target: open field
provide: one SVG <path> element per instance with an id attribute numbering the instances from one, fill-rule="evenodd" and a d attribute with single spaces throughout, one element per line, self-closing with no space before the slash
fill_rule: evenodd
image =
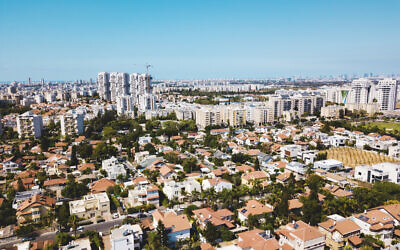
<path id="1" fill-rule="evenodd" d="M 385 162 L 400 162 L 393 158 L 389 157 L 385 155 L 367 151 L 358 149 L 345 147 L 339 148 L 332 148 L 323 152 L 327 152 L 327 159 L 334 159 L 343 162 L 344 166 L 353 168 L 356 166 L 364 164 L 369 165 Z"/>
<path id="2" fill-rule="evenodd" d="M 376 126 L 380 129 L 395 130 L 400 131 L 400 123 L 396 122 L 368 122 L 365 126 L 369 128 L 375 127 Z"/>

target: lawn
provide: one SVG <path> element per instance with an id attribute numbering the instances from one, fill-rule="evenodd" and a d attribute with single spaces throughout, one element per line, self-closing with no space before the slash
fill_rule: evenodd
<path id="1" fill-rule="evenodd" d="M 371 128 L 376 126 L 380 129 L 395 130 L 400 131 L 400 123 L 398 122 L 370 122 L 364 125 L 368 128 Z"/>
<path id="2" fill-rule="evenodd" d="M 327 154 L 327 159 L 334 159 L 343 162 L 344 166 L 353 168 L 356 166 L 364 164 L 368 165 L 372 165 L 384 162 L 399 162 L 395 159 L 382 154 L 367 151 L 353 148 L 345 147 L 340 148 L 333 148 L 326 150 Z"/>

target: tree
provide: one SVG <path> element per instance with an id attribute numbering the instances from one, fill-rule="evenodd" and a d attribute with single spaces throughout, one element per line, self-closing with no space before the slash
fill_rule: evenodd
<path id="1" fill-rule="evenodd" d="M 85 159 L 91 157 L 93 152 L 93 148 L 92 145 L 84 143 L 82 144 L 80 144 L 77 148 L 77 152 L 79 153 L 80 157 Z"/>
<path id="2" fill-rule="evenodd" d="M 207 241 L 208 242 L 212 245 L 216 245 L 216 242 L 219 237 L 217 228 L 209 221 L 207 221 L 206 226 L 202 233 L 202 234 Z"/>
<path id="3" fill-rule="evenodd" d="M 164 225 L 161 221 L 159 221 L 156 230 L 157 234 L 160 240 L 161 245 L 167 247 L 168 247 L 169 244 L 168 233 Z"/>
<path id="4" fill-rule="evenodd" d="M 1 218 L 0 222 L 0 226 L 5 226 L 13 224 L 17 223 L 16 222 L 16 212 L 12 207 L 12 201 L 14 196 L 13 195 L 9 195 L 7 200 L 4 200 L 0 207 L 0 218 Z"/>
<path id="5" fill-rule="evenodd" d="M 55 244 L 58 246 L 64 246 L 68 244 L 72 239 L 72 238 L 68 233 L 62 232 L 61 233 L 57 233 L 56 235 Z"/>
<path id="6" fill-rule="evenodd" d="M 77 149 L 75 145 L 72 146 L 71 155 L 70 166 L 76 166 L 80 163 L 79 162 L 77 158 Z"/>
<path id="7" fill-rule="evenodd" d="M 17 186 L 17 191 L 20 192 L 25 191 L 25 187 L 21 179 L 22 178 L 18 178 L 17 182 L 18 188 Z"/>
<path id="8" fill-rule="evenodd" d="M 257 217 L 251 214 L 250 214 L 247 219 L 247 224 L 249 228 L 249 229 L 253 229 L 254 227 L 258 227 L 259 225 L 259 221 Z"/>
<path id="9" fill-rule="evenodd" d="M 236 153 L 238 154 L 233 154 L 232 157 L 232 161 L 236 163 L 240 163 L 242 164 L 249 160 L 250 159 L 249 155 L 241 153 Z"/>
<path id="10" fill-rule="evenodd" d="M 149 152 L 149 154 L 156 154 L 156 150 L 153 144 L 149 143 L 148 143 L 144 146 L 144 150 Z"/>
<path id="11" fill-rule="evenodd" d="M 42 152 L 47 152 L 50 145 L 50 141 L 49 139 L 46 135 L 42 135 L 40 138 L 40 147 Z"/>
<path id="12" fill-rule="evenodd" d="M 103 142 L 98 144 L 97 143 L 95 150 L 94 148 L 93 157 L 96 158 L 98 160 L 103 160 L 108 158 L 112 156 L 116 156 L 117 154 L 117 150 L 114 146 L 108 145 Z"/>
<path id="13" fill-rule="evenodd" d="M 74 233 L 75 237 L 76 236 L 76 232 L 78 227 L 79 218 L 75 215 L 73 215 L 69 217 L 68 224 L 73 229 Z"/>
<path id="14" fill-rule="evenodd" d="M 69 207 L 67 202 L 63 202 L 63 204 L 62 205 L 57 207 L 56 210 L 56 217 L 58 224 L 62 226 L 62 227 L 66 227 L 68 224 L 68 220 L 70 215 L 69 211 Z"/>
<path id="15" fill-rule="evenodd" d="M 288 192 L 285 190 L 283 190 L 281 199 L 280 200 L 278 204 L 275 208 L 274 210 L 275 214 L 276 214 L 283 217 L 288 217 L 289 213 L 289 204 L 288 200 L 289 200 L 288 196 Z"/>
<path id="16" fill-rule="evenodd" d="M 31 224 L 26 224 L 28 225 L 20 226 L 16 231 L 16 235 L 20 237 L 23 236 L 30 234 L 33 232 L 34 232 L 34 226 Z"/>
<path id="17" fill-rule="evenodd" d="M 86 195 L 89 191 L 89 189 L 85 184 L 81 183 L 76 183 L 74 178 L 72 175 L 68 175 L 67 179 L 68 177 L 67 183 L 63 190 L 62 189 L 62 194 L 64 197 L 71 198 L 79 198 L 84 195 Z"/>
<path id="18" fill-rule="evenodd" d="M 260 170 L 260 164 L 258 158 L 257 157 L 254 164 L 254 168 L 256 171 Z"/>
<path id="19" fill-rule="evenodd" d="M 220 236 L 223 242 L 224 241 L 230 241 L 234 239 L 235 237 L 233 232 L 229 231 L 226 227 L 222 226 L 220 229 Z"/>
<path id="20" fill-rule="evenodd" d="M 200 168 L 197 164 L 197 159 L 193 157 L 189 157 L 184 160 L 182 165 L 186 173 L 191 173 L 191 172 L 199 170 Z"/>
<path id="21" fill-rule="evenodd" d="M 171 152 L 172 153 L 168 153 L 164 155 L 164 157 L 169 163 L 178 164 L 182 163 L 181 159 L 179 158 L 178 154 Z"/>

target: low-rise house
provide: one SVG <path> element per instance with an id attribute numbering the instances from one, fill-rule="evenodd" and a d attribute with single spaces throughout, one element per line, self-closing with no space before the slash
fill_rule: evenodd
<path id="1" fill-rule="evenodd" d="M 113 157 L 112 157 L 109 159 L 103 160 L 102 163 L 102 168 L 107 174 L 107 178 L 109 179 L 116 180 L 119 175 L 121 175 L 125 176 L 126 174 L 126 170 L 123 164 L 119 162 L 117 158 Z"/>
<path id="2" fill-rule="evenodd" d="M 373 183 L 376 181 L 384 181 L 391 182 L 396 184 L 400 184 L 400 165 L 393 163 L 385 162 L 370 166 L 366 165 L 355 166 L 354 177 L 356 179 L 365 182 Z"/>
<path id="3" fill-rule="evenodd" d="M 318 228 L 320 232 L 324 234 L 326 238 L 326 245 L 331 249 L 337 250 L 342 249 L 346 246 L 349 238 L 356 235 L 360 235 L 361 229 L 355 222 L 350 219 L 340 218 L 340 220 L 335 220 L 331 218 L 326 221 L 318 224 Z"/>
<path id="4" fill-rule="evenodd" d="M 151 143 L 152 137 L 150 136 L 143 136 L 138 138 L 138 142 L 140 146 L 147 145 L 145 144 Z"/>
<path id="5" fill-rule="evenodd" d="M 200 183 L 193 179 L 189 179 L 182 182 L 169 181 L 164 183 L 163 191 L 166 196 L 167 196 L 169 200 L 176 198 L 180 199 L 184 197 L 182 193 L 183 191 L 189 194 L 190 194 L 194 191 L 201 192 L 201 187 Z"/>
<path id="6" fill-rule="evenodd" d="M 278 242 L 272 235 L 269 231 L 263 231 L 259 229 L 254 229 L 249 231 L 243 232 L 238 234 L 238 239 L 236 243 L 236 246 L 240 248 L 238 249 L 249 250 L 276 250 L 281 249 Z"/>
<path id="7" fill-rule="evenodd" d="M 91 247 L 91 243 L 88 236 L 84 238 L 76 239 L 72 241 L 67 245 L 63 247 L 59 248 L 62 250 L 87 250 L 92 249 Z"/>
<path id="8" fill-rule="evenodd" d="M 151 204 L 156 206 L 157 208 L 159 205 L 159 191 L 158 187 L 152 184 L 148 185 L 136 186 L 135 187 L 134 189 L 130 189 L 128 193 L 128 199 L 127 199 L 130 206 L 135 207 L 133 206 L 138 206 L 146 204 Z"/>
<path id="9" fill-rule="evenodd" d="M 212 188 L 217 192 L 221 192 L 223 189 L 227 189 L 231 190 L 233 186 L 232 183 L 224 179 L 220 178 L 215 178 L 211 179 L 206 179 L 202 181 L 202 186 L 203 190 L 206 190 Z"/>
<path id="10" fill-rule="evenodd" d="M 298 180 L 304 179 L 305 175 L 307 171 L 307 167 L 303 164 L 298 162 L 291 162 L 287 164 L 285 170 L 289 171 L 294 174 L 294 175 L 297 181 Z"/>
<path id="11" fill-rule="evenodd" d="M 58 192 L 62 190 L 66 184 L 67 183 L 67 179 L 63 178 L 56 178 L 58 179 L 54 179 L 46 180 L 43 185 L 45 188 L 55 192 Z"/>
<path id="12" fill-rule="evenodd" d="M 166 165 L 165 165 L 161 167 L 159 171 L 160 173 L 160 178 L 163 180 L 170 180 L 175 179 L 173 178 L 177 176 L 174 170 L 170 167 Z"/>
<path id="13" fill-rule="evenodd" d="M 55 204 L 55 199 L 41 194 L 35 194 L 24 201 L 18 206 L 16 214 L 18 223 L 24 223 L 28 221 L 32 221 L 37 222 L 41 220 L 45 216 L 49 213 L 49 211 L 53 209 Z"/>
<path id="14" fill-rule="evenodd" d="M 283 159 L 287 157 L 293 158 L 297 158 L 299 154 L 300 154 L 302 150 L 300 145 L 290 144 L 291 145 L 286 145 L 281 147 L 281 152 L 280 152 L 282 160 Z"/>
<path id="15" fill-rule="evenodd" d="M 230 229 L 235 227 L 232 222 L 232 216 L 234 215 L 230 210 L 226 209 L 222 209 L 215 211 L 214 211 L 210 208 L 200 208 L 202 209 L 193 210 L 194 218 L 200 223 L 200 227 L 205 228 L 207 223 L 207 222 L 211 222 L 212 224 L 218 228 L 222 226 L 224 226 Z"/>
<path id="16" fill-rule="evenodd" d="M 175 212 L 171 211 L 165 213 L 159 210 L 152 213 L 153 219 L 153 225 L 155 229 L 160 221 L 163 223 L 168 233 L 169 242 L 174 243 L 180 240 L 184 240 L 190 238 L 190 231 L 192 227 L 186 215 L 177 215 Z"/>
<path id="17" fill-rule="evenodd" d="M 343 163 L 337 160 L 333 159 L 326 159 L 328 160 L 323 160 L 314 162 L 314 168 L 317 168 L 325 170 L 342 169 L 343 167 Z"/>
<path id="18" fill-rule="evenodd" d="M 40 189 L 33 189 L 31 190 L 19 192 L 16 193 L 13 202 L 12 207 L 13 209 L 17 209 L 21 203 L 33 196 L 37 194 L 42 194 L 42 190 Z"/>
<path id="19" fill-rule="evenodd" d="M 111 230 L 110 239 L 111 246 L 111 250 L 129 250 L 140 249 L 143 238 L 143 232 L 141 228 L 138 224 L 132 225 L 128 224 L 124 224 L 126 225 L 123 225 L 118 228 Z"/>
<path id="20" fill-rule="evenodd" d="M 16 157 L 10 157 L 8 158 L 7 158 L 1 163 L 3 171 L 7 173 L 17 173 L 19 170 L 20 164 L 15 162 L 14 159 Z"/>
<path id="21" fill-rule="evenodd" d="M 332 147 L 341 147 L 345 146 L 345 144 L 347 137 L 339 135 L 334 135 L 329 137 L 329 142 Z"/>
<path id="22" fill-rule="evenodd" d="M 383 242 L 387 245 L 389 245 L 391 241 L 394 230 L 395 220 L 391 215 L 381 210 L 370 210 L 363 213 L 357 214 L 352 216 L 352 220 L 361 228 L 361 233 L 370 235 L 380 237 Z"/>
<path id="23" fill-rule="evenodd" d="M 323 250 L 325 246 L 325 235 L 321 233 L 318 229 L 305 223 L 302 221 L 298 221 L 296 222 L 290 223 L 276 231 L 279 238 L 279 244 L 283 249 L 310 250 Z"/>
<path id="24" fill-rule="evenodd" d="M 289 172 L 285 172 L 281 174 L 277 176 L 276 175 L 276 180 L 278 183 L 285 184 L 288 182 L 291 175 L 291 173 Z"/>
<path id="25" fill-rule="evenodd" d="M 247 201 L 246 206 L 239 209 L 237 209 L 238 213 L 238 217 L 241 222 L 243 222 L 247 221 L 247 220 L 250 215 L 255 216 L 260 219 L 265 213 L 270 214 L 273 212 L 273 208 L 271 205 L 267 204 L 265 205 L 260 202 L 256 200 L 251 200 Z"/>
<path id="26" fill-rule="evenodd" d="M 299 199 L 292 199 L 288 201 L 288 206 L 289 212 L 299 215 L 301 214 L 301 210 L 303 206 L 303 202 L 302 204 Z"/>
<path id="27" fill-rule="evenodd" d="M 338 198 L 343 197 L 351 198 L 353 194 L 353 193 L 344 189 L 340 187 L 339 186 L 326 184 L 326 185 L 324 189 L 329 192 L 333 195 Z"/>
<path id="28" fill-rule="evenodd" d="M 69 202 L 70 214 L 78 216 L 78 217 L 87 219 L 94 218 L 98 216 L 103 216 L 106 214 L 110 213 L 110 201 L 106 193 L 99 193 L 95 194 L 89 194 L 84 196 L 83 199 Z"/>
<path id="29" fill-rule="evenodd" d="M 93 193 L 99 193 L 106 192 L 107 190 L 107 188 L 112 187 L 115 185 L 115 182 L 111 180 L 104 178 L 101 179 L 96 181 L 92 183 L 91 182 L 90 189 L 92 192 Z"/>
<path id="30" fill-rule="evenodd" d="M 254 172 L 243 173 L 241 177 L 242 181 L 241 181 L 243 185 L 253 186 L 256 182 L 261 183 L 266 180 L 267 180 L 268 176 L 264 171 L 252 171 Z"/>

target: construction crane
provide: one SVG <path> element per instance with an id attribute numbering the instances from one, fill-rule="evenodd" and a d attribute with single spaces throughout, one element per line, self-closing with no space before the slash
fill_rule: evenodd
<path id="1" fill-rule="evenodd" d="M 149 64 L 146 64 L 146 73 L 149 74 L 149 68 L 150 68 L 153 66 Z"/>

